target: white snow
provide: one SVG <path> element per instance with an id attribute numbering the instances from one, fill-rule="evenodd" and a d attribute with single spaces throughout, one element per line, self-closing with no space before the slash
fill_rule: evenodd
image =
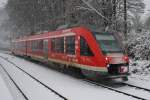
<path id="1" fill-rule="evenodd" d="M 134 75 L 144 76 L 144 78 L 149 77 L 150 79 L 150 61 L 146 60 L 141 60 L 133 61 L 135 60 L 130 60 L 130 69 L 131 73 L 136 74 Z"/>
<path id="2" fill-rule="evenodd" d="M 0 99 L 3 100 L 13 100 L 12 96 L 4 81 L 1 75 L 1 72 L 0 74 Z"/>
<path id="3" fill-rule="evenodd" d="M 121 90 L 126 93 L 127 93 L 141 97 L 142 97 L 148 100 L 150 99 L 150 93 L 146 91 L 142 90 L 138 90 L 138 89 L 126 86 L 124 87 L 119 88 L 119 90 Z M 135 93 L 135 91 L 136 91 L 136 92 Z"/>
<path id="4" fill-rule="evenodd" d="M 0 53 L 0 55 L 10 60 L 15 63 L 20 67 L 41 81 L 50 87 L 58 92 L 62 95 L 66 97 L 70 100 L 95 100 L 99 99 L 108 100 L 112 100 L 112 98 L 118 100 L 134 100 L 134 98 L 126 96 L 122 94 L 117 93 L 101 87 L 93 85 L 83 81 L 53 70 L 45 66 L 39 65 L 28 61 L 21 58 L 16 57 L 6 54 L 4 54 Z M 49 98 L 56 98 L 52 100 L 58 100 L 57 96 L 49 91 L 48 91 L 35 81 L 13 66 L 7 62 L 1 59 L 0 58 L 0 63 L 6 66 L 4 67 L 6 68 L 17 83 L 25 93 L 26 94 L 33 100 L 39 100 L 44 97 L 44 100 L 46 100 Z M 150 89 L 150 74 L 143 74 L 144 72 L 141 74 L 137 73 L 139 74 L 132 73 L 129 79 L 128 83 L 138 86 Z M 118 89 L 126 92 L 127 93 L 135 94 L 144 98 L 150 98 L 150 97 L 149 93 L 141 90 L 135 92 L 136 90 L 135 88 L 125 87 L 119 87 L 121 88 L 116 88 Z M 136 65 L 138 65 L 139 69 L 141 68 L 141 64 L 144 68 L 147 68 L 142 65 L 148 66 L 148 62 L 145 61 L 141 62 L 138 61 Z M 134 66 L 133 61 L 131 63 L 131 72 L 138 67 Z"/>
<path id="5" fill-rule="evenodd" d="M 0 0 L 0 8 L 4 7 L 6 4 L 8 0 Z"/>
<path id="6" fill-rule="evenodd" d="M 128 83 L 142 87 L 150 89 L 150 61 L 146 60 L 141 60 L 133 61 L 135 60 L 130 60 L 130 69 L 131 77 L 130 75 Z"/>
<path id="7" fill-rule="evenodd" d="M 149 60 L 150 58 L 150 31 L 144 30 L 143 28 L 143 32 L 138 33 L 134 31 L 133 31 L 130 33 L 128 33 L 128 40 L 126 42 L 127 48 L 126 48 L 128 51 L 129 56 L 130 56 L 135 59 L 142 60 Z"/>
<path id="8" fill-rule="evenodd" d="M 112 100 L 112 98 L 118 100 L 134 100 L 134 98 L 126 96 L 122 94 L 114 92 L 110 90 L 97 86 L 92 85 L 82 81 L 83 80 L 76 79 L 67 75 L 65 75 L 59 72 L 54 71 L 47 67 L 42 66 L 16 57 L 5 54 L 0 54 L 1 55 L 5 57 L 8 57 L 8 59 L 14 62 L 29 73 L 37 78 L 41 81 L 55 90 L 61 94 L 66 97 L 70 100 L 95 100 L 99 99 L 108 100 Z M 7 69 L 15 79 L 20 85 L 26 94 L 27 93 L 29 96 L 28 91 L 30 90 L 31 92 L 30 91 L 31 96 L 33 96 L 37 95 L 41 96 L 42 98 L 44 94 L 45 96 L 45 92 L 43 92 L 39 95 L 38 93 L 38 91 L 36 91 L 36 88 L 41 88 L 41 86 L 37 84 L 37 85 L 34 86 L 31 84 L 26 85 L 28 82 L 29 81 L 33 80 L 29 78 L 25 79 L 27 76 L 22 75 L 23 73 L 14 68 L 11 68 L 14 66 L 7 65 L 7 62 L 6 62 L 1 59 L 0 58 L 0 62 L 7 67 Z M 58 99 L 54 99 L 52 100 L 56 100 Z M 36 99 L 33 100 L 37 100 L 37 97 Z M 31 87 L 33 89 L 30 89 Z M 45 99 L 46 100 L 49 98 Z M 34 84 L 36 84 L 35 82 Z M 11 67 L 8 67 L 9 66 Z M 25 78 L 22 78 L 23 77 Z"/>
<path id="9" fill-rule="evenodd" d="M 9 73 L 12 78 L 13 76 L 13 79 L 19 86 L 27 96 L 29 99 L 30 100 L 43 100 L 41 99 L 46 100 L 48 98 L 52 100 L 62 100 L 58 95 L 57 97 L 54 93 L 50 92 L 52 91 L 48 92 L 49 90 L 44 87 L 38 83 L 34 80 L 29 77 L 29 76 L 25 74 L 21 71 L 16 68 L 9 63 L 4 60 L 0 59 L 1 64 L 5 66 L 6 69 Z"/>

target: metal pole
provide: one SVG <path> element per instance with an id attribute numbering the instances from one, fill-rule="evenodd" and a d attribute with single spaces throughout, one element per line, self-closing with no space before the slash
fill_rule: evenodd
<path id="1" fill-rule="evenodd" d="M 116 0 L 114 0 L 112 1 L 113 5 L 113 16 L 112 20 L 113 24 L 112 22 L 113 26 L 113 28 L 116 32 Z"/>
<path id="2" fill-rule="evenodd" d="M 127 2 L 128 1 L 124 0 L 124 29 L 125 41 L 127 38 Z"/>

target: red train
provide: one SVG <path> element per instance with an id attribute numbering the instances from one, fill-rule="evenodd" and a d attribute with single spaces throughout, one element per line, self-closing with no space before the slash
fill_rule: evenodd
<path id="1" fill-rule="evenodd" d="M 12 41 L 12 53 L 16 55 L 31 57 L 31 58 L 46 62 L 52 62 L 64 65 L 68 67 L 69 68 L 70 66 L 81 70 L 82 74 L 91 78 L 101 78 L 105 77 L 112 78 L 122 78 L 123 80 L 127 80 L 127 76 L 129 75 L 129 62 L 128 57 L 124 52 L 114 34 L 112 33 L 107 32 L 103 33 L 97 32 L 93 32 L 88 29 L 84 27 L 76 27 L 74 28 L 67 29 L 51 32 L 47 32 L 40 34 L 32 36 L 30 36 L 18 39 Z"/>

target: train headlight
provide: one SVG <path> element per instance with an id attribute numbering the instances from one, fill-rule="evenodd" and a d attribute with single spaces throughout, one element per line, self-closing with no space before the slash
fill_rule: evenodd
<path id="1" fill-rule="evenodd" d="M 111 67 L 110 66 L 110 64 L 107 64 L 107 68 Z"/>
<path id="2" fill-rule="evenodd" d="M 105 57 L 105 60 L 108 65 L 109 62 L 109 58 L 107 57 Z"/>
<path id="3" fill-rule="evenodd" d="M 107 64 L 111 61 L 111 57 L 105 57 L 105 60 Z"/>
<path id="4" fill-rule="evenodd" d="M 108 57 L 105 57 L 105 60 L 108 61 Z"/>
<path id="5" fill-rule="evenodd" d="M 123 59 L 127 62 L 129 62 L 129 60 L 128 56 L 124 56 L 124 58 Z"/>

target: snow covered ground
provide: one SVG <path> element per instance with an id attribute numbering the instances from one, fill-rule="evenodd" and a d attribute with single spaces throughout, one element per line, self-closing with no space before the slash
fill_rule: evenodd
<path id="1" fill-rule="evenodd" d="M 2 77 L 0 73 L 0 99 L 3 100 L 13 100 L 12 96 L 6 84 L 5 83 L 5 82 Z"/>
<path id="2" fill-rule="evenodd" d="M 66 97 L 70 100 L 95 100 L 99 99 L 106 100 L 113 100 L 111 99 L 120 100 L 134 100 L 134 98 L 118 93 L 112 91 L 104 88 L 93 85 L 87 83 L 82 81 L 83 80 L 76 79 L 68 75 L 63 74 L 59 72 L 51 70 L 50 68 L 40 65 L 27 61 L 21 58 L 16 57 L 6 54 L 0 53 L 0 56 L 2 56 L 10 60 L 15 63 L 20 67 L 38 79 L 42 82 L 58 92 L 62 95 Z M 6 68 L 9 73 L 13 78 L 26 95 L 32 100 L 43 100 L 41 99 L 48 100 L 59 100 L 60 98 L 54 94 L 44 88 L 39 84 L 19 70 L 12 65 L 8 63 L 2 59 L 0 59 L 0 64 L 1 64 Z M 139 77 L 141 76 L 137 74 L 133 74 L 129 79 L 128 83 L 130 83 L 136 85 L 145 87 L 150 89 L 150 79 L 147 78 L 148 76 L 145 78 L 147 79 L 141 78 L 145 76 Z M 128 88 L 120 88 L 123 89 L 125 91 L 133 92 L 133 88 L 132 90 Z M 49 99 L 52 98 L 54 99 Z"/>
<path id="3" fill-rule="evenodd" d="M 150 84 L 149 86 L 150 82 L 150 61 L 146 60 L 136 60 L 138 61 L 131 60 L 130 63 L 130 69 L 131 77 L 130 75 L 128 83 L 135 84 L 142 87 L 150 89 Z"/>
<path id="4" fill-rule="evenodd" d="M 150 61 L 146 60 L 139 60 L 135 61 L 131 60 L 130 63 L 130 67 L 131 73 L 137 75 L 146 77 L 144 76 L 146 76 L 150 78 Z"/>

